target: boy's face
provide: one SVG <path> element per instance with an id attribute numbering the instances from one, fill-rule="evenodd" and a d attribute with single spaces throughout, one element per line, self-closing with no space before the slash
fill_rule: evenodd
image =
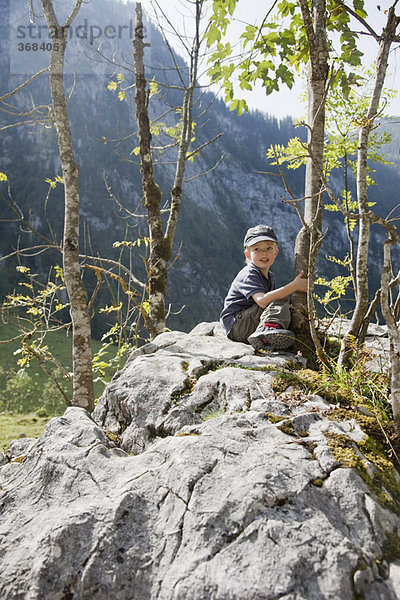
<path id="1" fill-rule="evenodd" d="M 257 243 L 248 247 L 245 251 L 246 258 L 248 259 L 264 273 L 267 274 L 271 265 L 273 264 L 278 253 L 278 246 L 276 242 L 270 241 L 261 241 Z"/>

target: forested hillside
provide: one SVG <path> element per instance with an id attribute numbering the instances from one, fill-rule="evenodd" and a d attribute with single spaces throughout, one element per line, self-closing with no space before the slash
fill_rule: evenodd
<path id="1" fill-rule="evenodd" d="M 188 166 L 176 242 L 177 258 L 169 272 L 169 298 L 172 313 L 168 323 L 170 327 L 187 331 L 200 320 L 217 320 L 229 282 L 243 263 L 242 241 L 245 230 L 260 221 L 273 225 L 280 239 L 280 253 L 274 269 L 283 284 L 291 277 L 293 249 L 299 221 L 294 209 L 283 202 L 284 189 L 279 177 L 264 173 L 273 170 L 264 155 L 271 144 L 284 144 L 294 135 L 305 136 L 305 132 L 294 127 L 290 118 L 279 121 L 272 115 L 254 113 L 237 116 L 209 92 L 202 90 L 197 95 L 194 120 L 196 124 L 194 147 L 198 147 L 220 134 L 224 134 L 203 150 Z M 132 151 L 137 146 L 134 99 L 132 89 L 128 90 L 124 101 L 119 101 L 116 93 L 108 89 L 109 82 L 120 72 L 124 73 L 126 88 L 133 83 L 132 71 L 110 65 L 104 74 L 94 72 L 67 76 L 67 90 L 74 89 L 69 102 L 69 112 L 77 161 L 80 165 L 83 253 L 118 259 L 120 250 L 112 247 L 114 242 L 123 240 L 126 232 L 129 240 L 146 237 L 147 233 L 144 219 L 136 216 L 142 212 L 141 202 L 142 194 L 139 161 Z M 9 129 L 0 134 L 0 171 L 6 173 L 11 186 L 12 198 L 41 231 L 49 231 L 46 218 L 61 238 L 63 213 L 62 185 L 53 188 L 45 206 L 45 201 L 49 188 L 46 179 L 54 180 L 60 171 L 54 130 L 34 124 Z M 391 125 L 395 140 L 390 147 L 390 155 L 397 165 L 380 167 L 375 174 L 377 185 L 371 189 L 370 199 L 379 203 L 377 211 L 386 216 L 398 203 L 399 159 L 399 126 Z M 147 74 L 167 85 L 176 83 L 177 75 L 171 71 L 172 59 L 160 33 L 151 28 L 151 58 Z M 3 257 L 18 245 L 34 245 L 36 240 L 22 231 L 19 223 L 13 222 L 9 207 L 1 202 L 2 234 L 0 240 L 0 252 Z M 7 34 L 9 1 L 1 0 L 1 58 L 0 84 L 2 91 L 11 90 L 25 79 L 24 75 L 10 76 Z M 109 0 L 97 0 L 96 7 L 88 5 L 94 21 L 104 27 L 111 14 L 120 23 L 128 23 L 134 18 L 132 6 Z M 326 213 L 330 229 L 321 253 L 343 257 L 348 250 L 341 217 Z M 156 117 L 180 102 L 178 90 L 163 86 L 159 93 L 149 99 L 151 115 Z M 169 198 L 174 169 L 168 153 L 159 156 L 156 175 L 164 197 Z M 20 259 L 45 278 L 51 264 L 61 264 L 61 257 L 56 251 Z M 2 297 L 13 289 L 17 282 L 16 259 L 0 262 L 0 292 Z M 33 81 L 29 93 L 25 89 L 19 96 L 19 106 L 49 103 L 48 90 L 42 83 Z M 304 171 L 300 169 L 288 173 L 288 180 L 297 198 L 302 196 Z M 377 229 L 373 239 L 377 277 L 380 269 L 381 232 Z M 98 338 L 107 326 L 103 315 L 94 317 L 93 333 Z M 130 39 L 121 39 L 121 55 L 129 60 L 132 51 Z M 142 244 L 136 255 L 135 273 L 143 275 L 144 266 L 140 255 L 145 252 Z M 335 273 L 336 266 L 321 260 L 320 275 Z M 168 126 L 177 125 L 179 115 L 172 111 L 164 119 Z M 98 296 L 99 306 L 108 304 L 107 289 L 104 285 Z M 334 178 L 335 189 L 340 190 L 343 175 L 338 172 Z M 0 118 L 3 125 L 13 122 L 9 114 L 2 112 Z M 85 275 L 89 288 L 96 284 L 95 276 Z M 6 196 L 6 187 L 3 183 L 2 193 Z M 181 68 L 185 68 L 183 61 L 178 59 Z"/>

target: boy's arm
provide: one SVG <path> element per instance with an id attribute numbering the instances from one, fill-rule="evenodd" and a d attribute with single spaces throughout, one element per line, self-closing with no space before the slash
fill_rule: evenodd
<path id="1" fill-rule="evenodd" d="M 262 308 L 264 308 L 270 303 L 274 301 L 283 299 L 295 292 L 307 292 L 308 283 L 308 279 L 302 278 L 304 271 L 301 271 L 295 278 L 293 281 L 286 285 L 266 293 L 259 292 L 254 294 L 252 297 L 255 302 Z"/>

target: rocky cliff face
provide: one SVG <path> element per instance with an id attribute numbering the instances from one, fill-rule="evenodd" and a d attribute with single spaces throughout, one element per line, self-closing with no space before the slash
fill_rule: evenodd
<path id="1" fill-rule="evenodd" d="M 134 353 L 124 369 L 117 374 L 98 404 L 93 417 L 80 408 L 68 408 L 64 416 L 51 420 L 40 440 L 30 440 L 10 451 L 13 461 L 0 468 L 0 567 L 3 599 L 72 600 L 254 600 L 258 599 L 309 600 L 395 600 L 400 598 L 400 573 L 398 525 L 399 501 L 388 489 L 372 491 L 355 469 L 344 467 L 332 444 L 336 440 L 346 452 L 356 452 L 372 479 L 378 468 L 360 452 L 366 435 L 354 419 L 335 420 L 333 407 L 320 397 L 293 390 L 274 392 L 277 368 L 297 362 L 293 354 L 254 355 L 251 347 L 227 341 L 217 324 L 202 324 L 189 333 L 167 332 Z"/>

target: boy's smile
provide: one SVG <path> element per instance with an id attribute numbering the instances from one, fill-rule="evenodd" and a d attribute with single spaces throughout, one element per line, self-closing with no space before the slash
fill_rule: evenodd
<path id="1" fill-rule="evenodd" d="M 278 253 L 278 247 L 276 242 L 270 241 L 261 241 L 249 247 L 245 250 L 245 254 L 248 259 L 263 272 L 263 274 L 267 276 L 269 271 L 270 266 L 273 264 Z"/>

